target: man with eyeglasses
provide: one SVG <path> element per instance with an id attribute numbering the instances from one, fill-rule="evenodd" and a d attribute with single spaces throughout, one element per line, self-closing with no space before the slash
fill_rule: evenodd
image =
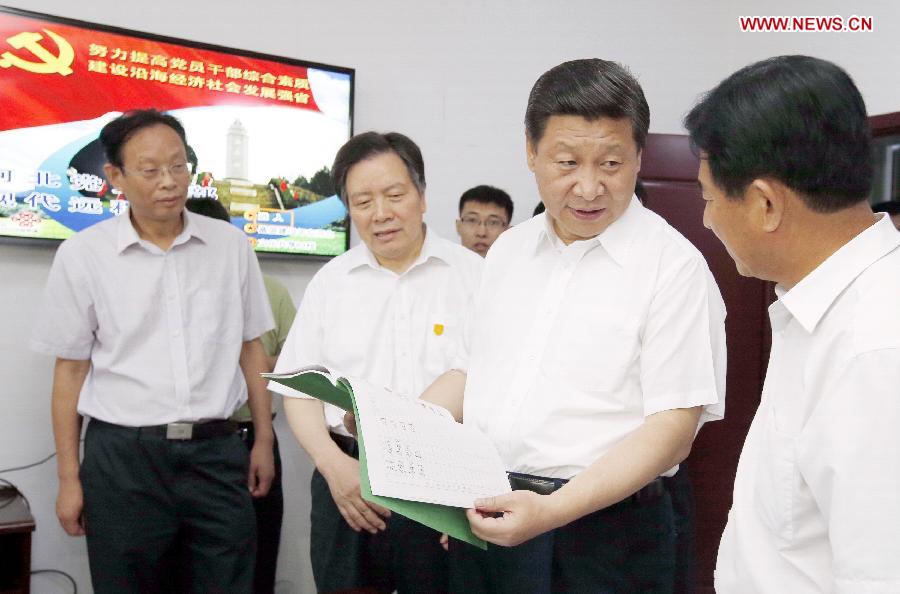
<path id="1" fill-rule="evenodd" d="M 459 203 L 459 213 L 460 217 L 456 222 L 456 229 L 462 245 L 484 257 L 494 242 L 509 226 L 513 212 L 513 203 L 509 195 L 504 191 L 498 188 L 486 185 L 479 185 L 468 190 L 462 194 Z"/>
<path id="2" fill-rule="evenodd" d="M 97 224 L 61 243 L 51 269 L 42 312 L 31 341 L 32 350 L 56 356 L 52 397 L 52 413 L 58 463 L 59 487 L 56 508 L 61 525 L 71 536 L 86 535 L 94 592 L 252 592 L 256 521 L 251 498 L 266 495 L 274 474 L 270 398 L 259 372 L 266 370 L 266 356 L 259 337 L 274 326 L 257 260 L 244 235 L 230 225 L 184 211 L 191 174 L 184 129 L 175 117 L 152 110 L 132 111 L 108 123 L 99 134 L 109 162 L 103 167 L 109 183 L 129 199 L 128 213 Z M 249 458 L 230 415 L 248 398 L 257 439 Z M 91 418 L 84 439 L 84 459 L 79 463 L 79 440 L 83 416 Z"/>

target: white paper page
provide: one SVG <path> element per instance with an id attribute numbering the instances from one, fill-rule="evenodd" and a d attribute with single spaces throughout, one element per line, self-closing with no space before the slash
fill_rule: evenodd
<path id="1" fill-rule="evenodd" d="M 364 435 L 370 485 L 373 493 L 378 495 L 466 508 L 472 508 L 476 499 L 510 492 L 510 488 L 504 466 L 495 447 L 485 435 L 473 427 L 457 423 L 445 409 L 420 400 L 405 397 L 356 379 L 350 379 L 359 413 L 358 421 Z"/>

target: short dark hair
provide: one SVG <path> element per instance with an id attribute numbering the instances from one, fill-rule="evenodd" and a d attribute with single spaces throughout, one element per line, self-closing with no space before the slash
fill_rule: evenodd
<path id="1" fill-rule="evenodd" d="M 332 179 L 340 197 L 344 202 L 348 202 L 346 194 L 346 178 L 349 171 L 356 164 L 380 154 L 392 152 L 400 158 L 406 166 L 411 180 L 421 195 L 426 187 L 423 157 L 419 148 L 410 138 L 400 133 L 394 132 L 382 133 L 370 131 L 355 136 L 343 145 L 336 154 L 331 173 Z"/>
<path id="2" fill-rule="evenodd" d="M 189 198 L 185 203 L 185 208 L 194 213 L 231 223 L 231 219 L 228 211 L 222 203 L 214 198 L 205 197 L 199 198 Z"/>
<path id="3" fill-rule="evenodd" d="M 644 147 L 649 127 L 650 111 L 641 86 L 626 67 L 615 62 L 599 59 L 580 59 L 563 63 L 547 71 L 536 81 L 529 95 L 525 118 L 526 135 L 535 147 L 543 136 L 547 122 L 553 115 L 576 115 L 592 121 L 602 118 L 630 119 L 634 140 L 639 150 Z"/>
<path id="4" fill-rule="evenodd" d="M 872 187 L 871 137 L 863 98 L 848 74 L 831 62 L 807 56 L 789 55 L 760 61 L 735 72 L 702 98 L 683 120 L 696 151 L 707 160 L 712 179 L 730 199 L 739 199 L 754 179 L 769 176 L 796 191 L 811 210 L 824 213 L 837 211 L 865 200 Z"/>
<path id="5" fill-rule="evenodd" d="M 123 165 L 121 152 L 124 145 L 135 133 L 142 129 L 152 126 L 162 124 L 170 127 L 178 134 L 185 146 L 186 155 L 188 151 L 185 130 L 179 120 L 170 114 L 160 112 L 155 109 L 143 109 L 130 111 L 107 123 L 102 129 L 99 137 L 104 149 L 108 162 L 118 167 Z"/>
<path id="6" fill-rule="evenodd" d="M 538 202 L 533 211 L 533 216 L 536 216 L 540 214 L 545 212 L 546 209 L 544 204 L 541 200 L 541 202 Z"/>
<path id="7" fill-rule="evenodd" d="M 487 185 L 479 185 L 465 191 L 461 196 L 459 202 L 459 214 L 461 215 L 463 211 L 465 203 L 470 201 L 487 204 L 493 204 L 505 210 L 507 217 L 507 223 L 511 222 L 514 208 L 510 195 L 501 189 Z"/>

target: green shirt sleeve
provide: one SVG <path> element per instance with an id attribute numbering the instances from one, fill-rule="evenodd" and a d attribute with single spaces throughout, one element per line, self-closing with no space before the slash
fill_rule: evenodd
<path id="1" fill-rule="evenodd" d="M 281 351 L 296 314 L 296 308 L 287 289 L 278 281 L 269 275 L 264 275 L 264 282 L 272 310 L 275 322 L 275 327 L 261 336 L 261 340 L 268 356 L 277 356 Z"/>

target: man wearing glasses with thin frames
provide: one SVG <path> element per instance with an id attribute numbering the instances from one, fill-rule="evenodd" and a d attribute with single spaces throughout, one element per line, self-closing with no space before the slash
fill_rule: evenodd
<path id="1" fill-rule="evenodd" d="M 462 245 L 484 257 L 494 242 L 509 226 L 513 212 L 513 203 L 509 195 L 504 191 L 498 188 L 486 185 L 479 185 L 468 190 L 462 194 L 459 203 L 459 213 L 460 217 L 456 222 L 456 229 Z"/>
<path id="2" fill-rule="evenodd" d="M 73 236 L 59 246 L 49 278 L 43 308 L 30 343 L 33 350 L 56 357 L 52 396 L 53 425 L 58 459 L 59 489 L 56 508 L 61 525 L 72 536 L 86 535 L 94 592 L 252 592 L 255 545 L 255 518 L 251 498 L 266 495 L 274 474 L 269 394 L 259 374 L 268 367 L 259 337 L 274 326 L 257 260 L 244 235 L 232 225 L 184 211 L 191 171 L 184 129 L 175 117 L 152 110 L 138 110 L 110 121 L 99 134 L 109 162 L 103 167 L 109 184 L 128 198 L 129 210 Z M 257 440 L 249 458 L 230 415 L 248 398 Z M 78 460 L 82 417 L 91 418 L 84 438 L 83 460 Z"/>

